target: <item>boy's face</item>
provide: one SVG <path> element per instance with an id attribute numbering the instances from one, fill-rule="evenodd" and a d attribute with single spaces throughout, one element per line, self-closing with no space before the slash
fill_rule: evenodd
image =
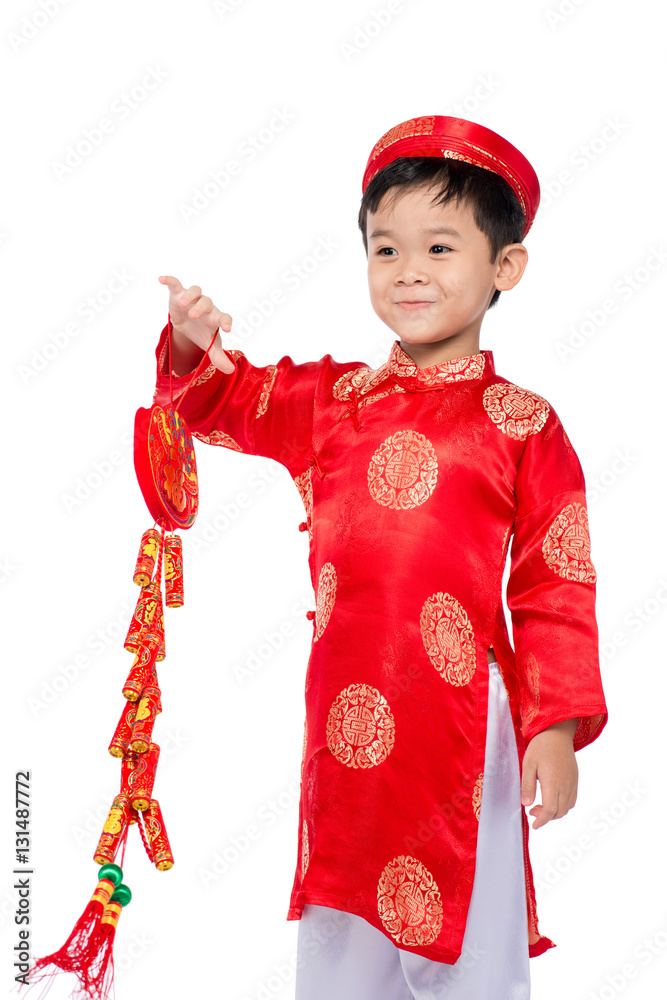
<path id="1" fill-rule="evenodd" d="M 433 343 L 454 338 L 451 346 L 473 354 L 479 350 L 479 332 L 484 315 L 495 290 L 499 264 L 490 262 L 490 249 L 486 235 L 477 227 L 471 209 L 466 203 L 451 201 L 444 205 L 430 204 L 437 189 L 423 187 L 400 193 L 389 210 L 388 206 L 395 189 L 384 196 L 376 212 L 367 215 L 368 253 L 368 275 L 371 303 L 377 315 L 406 343 Z"/>

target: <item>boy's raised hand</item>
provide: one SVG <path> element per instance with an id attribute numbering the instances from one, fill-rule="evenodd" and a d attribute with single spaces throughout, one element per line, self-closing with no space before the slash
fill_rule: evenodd
<path id="1" fill-rule="evenodd" d="M 218 309 L 209 297 L 202 295 L 201 287 L 195 285 L 186 290 L 175 276 L 159 276 L 159 281 L 169 287 L 169 305 L 168 309 L 171 319 L 173 334 L 172 347 L 179 349 L 182 355 L 187 354 L 188 342 L 205 352 L 209 346 L 214 332 L 221 327 L 227 332 L 231 329 L 232 317 Z M 221 371 L 229 373 L 234 372 L 234 364 L 226 355 L 222 347 L 219 332 L 209 354 L 210 362 Z M 195 366 L 185 363 L 186 370 Z M 191 352 L 193 359 L 199 352 Z"/>

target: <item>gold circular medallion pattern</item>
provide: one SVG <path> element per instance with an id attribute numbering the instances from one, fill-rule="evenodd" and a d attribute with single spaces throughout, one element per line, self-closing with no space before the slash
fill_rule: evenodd
<path id="1" fill-rule="evenodd" d="M 316 626 L 314 636 L 316 641 L 321 637 L 331 616 L 336 597 L 337 577 L 335 568 L 332 563 L 328 562 L 321 567 L 318 583 L 315 622 Z"/>
<path id="2" fill-rule="evenodd" d="M 487 414 L 503 433 L 516 440 L 524 440 L 531 434 L 538 432 L 545 424 L 550 411 L 549 403 L 538 394 L 512 384 L 500 383 L 493 383 L 486 388 L 483 395 L 483 405 Z"/>
<path id="3" fill-rule="evenodd" d="M 590 558 L 590 539 L 586 506 L 581 503 L 573 502 L 566 505 L 559 513 L 550 526 L 544 539 L 542 549 L 546 563 L 556 574 L 570 581 L 596 583 L 596 573 Z"/>
<path id="4" fill-rule="evenodd" d="M 388 703 L 378 690 L 364 683 L 350 684 L 339 694 L 330 708 L 326 728 L 327 745 L 336 759 L 346 766 L 356 768 L 367 768 L 380 764 L 391 753 L 395 740 L 395 721 Z"/>
<path id="5" fill-rule="evenodd" d="M 430 660 L 444 679 L 455 686 L 461 686 L 470 682 L 476 669 L 475 639 L 471 622 L 463 606 L 450 594 L 439 591 L 429 597 L 422 607 L 420 618 L 420 627 L 423 643 Z"/>
<path id="6" fill-rule="evenodd" d="M 371 457 L 367 473 L 368 486 L 371 497 L 383 506 L 403 510 L 414 508 L 424 503 L 431 495 L 436 486 L 438 471 L 436 452 L 431 442 L 424 435 L 409 429 L 396 432 L 385 440 Z"/>
<path id="7" fill-rule="evenodd" d="M 379 880 L 377 892 L 379 916 L 386 930 L 400 946 L 423 946 L 431 944 L 437 937 L 442 927 L 443 913 L 441 893 L 430 871 L 415 857 L 400 855 L 386 865 Z"/>

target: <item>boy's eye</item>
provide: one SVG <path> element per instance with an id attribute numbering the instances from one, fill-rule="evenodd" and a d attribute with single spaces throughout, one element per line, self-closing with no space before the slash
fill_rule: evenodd
<path id="1" fill-rule="evenodd" d="M 396 253 L 395 249 L 390 247 L 382 247 L 377 250 L 377 255 L 383 255 L 387 256 Z M 431 247 L 431 251 L 440 251 L 449 252 L 451 248 L 445 245 L 440 244 L 436 244 Z M 443 255 L 443 252 L 439 252 L 435 255 Z"/>

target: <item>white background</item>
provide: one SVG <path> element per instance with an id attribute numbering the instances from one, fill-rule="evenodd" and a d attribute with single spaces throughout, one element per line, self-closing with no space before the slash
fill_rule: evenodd
<path id="1" fill-rule="evenodd" d="M 9 989 L 13 975 L 13 778 L 19 768 L 32 771 L 33 954 L 40 956 L 60 947 L 96 884 L 93 849 L 119 781 L 119 764 L 106 751 L 123 703 L 121 689 L 131 659 L 121 646 L 137 590 L 131 578 L 141 532 L 151 524 L 134 478 L 130 439 L 135 409 L 152 401 L 155 344 L 167 316 L 167 291 L 156 278 L 166 272 L 200 286 L 239 324 L 278 288 L 286 301 L 237 343 L 258 366 L 280 359 L 383 362 L 394 338 L 370 308 L 357 214 L 367 154 L 383 132 L 407 117 L 454 113 L 494 128 L 526 153 L 541 179 L 543 202 L 526 242 L 531 259 L 523 281 L 485 318 L 480 347 L 493 350 L 498 373 L 545 396 L 560 416 L 580 457 L 587 480 L 604 683 L 611 721 L 599 740 L 579 754 L 579 799 L 571 812 L 530 835 L 541 928 L 558 946 L 530 963 L 535 1000 L 658 997 L 667 966 L 662 719 L 666 669 L 661 634 L 667 590 L 664 520 L 664 282 L 667 239 L 664 205 L 664 56 L 658 6 L 647 1 L 573 0 L 464 4 L 433 0 L 322 3 L 249 0 L 215 3 L 45 1 L 5 3 L 2 13 L 2 305 L 6 446 L 2 543 L 3 677 L 2 832 L 0 876 L 0 976 Z M 298 780 L 304 716 L 303 683 L 313 627 L 304 612 L 313 607 L 302 502 L 286 469 L 273 461 L 197 445 L 202 506 L 197 524 L 184 536 L 186 605 L 167 614 L 167 658 L 160 670 L 164 709 L 154 733 L 163 750 L 156 785 L 177 863 L 168 874 L 153 869 L 132 829 L 124 869 L 135 899 L 122 915 L 116 943 L 118 1000 L 169 994 L 232 998 L 292 998 L 298 922 L 285 920 L 297 857 Z M 233 158 L 242 171 L 187 220 L 182 209 Z M 261 836 L 206 885 L 202 876 L 244 831 L 254 823 Z M 310 255 L 320 238 L 337 246 L 295 291 L 284 275 Z M 65 159 L 105 117 L 112 126 L 79 162 Z M 267 657 L 266 637 L 283 628 L 292 633 Z M 266 140 L 252 161 L 240 149 L 260 132 Z M 265 133 L 277 108 L 291 118 L 280 132 Z M 244 679 L 237 670 L 261 649 L 263 657 Z M 109 296 L 113 272 L 123 273 L 125 286 Z"/>

